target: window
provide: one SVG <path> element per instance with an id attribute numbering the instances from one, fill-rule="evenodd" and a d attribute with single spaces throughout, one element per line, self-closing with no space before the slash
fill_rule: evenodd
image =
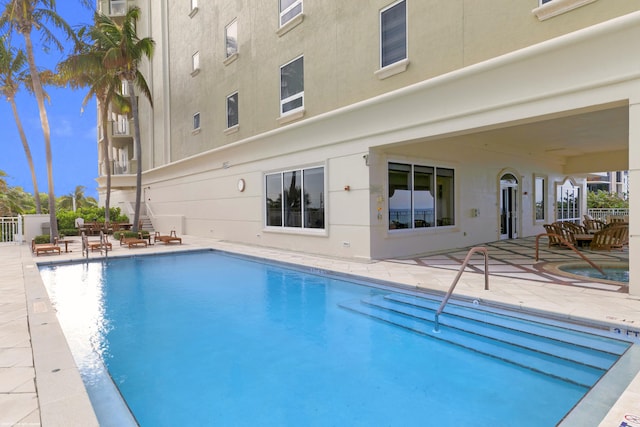
<path id="1" fill-rule="evenodd" d="M 265 179 L 266 191 L 266 226 L 273 227 L 311 229 L 324 229 L 325 218 L 324 209 L 324 167 L 319 167 L 295 170 L 266 175 Z"/>
<path id="2" fill-rule="evenodd" d="M 302 0 L 280 0 L 280 25 L 281 27 L 288 22 L 294 18 L 302 13 L 303 4 Z"/>
<path id="3" fill-rule="evenodd" d="M 282 115 L 303 108 L 304 104 L 303 56 L 298 58 L 281 67 L 280 115 Z"/>
<path id="4" fill-rule="evenodd" d="M 225 39 L 226 57 L 228 58 L 233 55 L 238 53 L 237 37 L 238 33 L 238 29 L 237 21 L 236 19 L 225 28 Z"/>
<path id="5" fill-rule="evenodd" d="M 534 8 L 532 11 L 540 21 L 546 20 L 592 3 L 598 0 L 539 0 L 538 7 Z"/>
<path id="6" fill-rule="evenodd" d="M 238 112 L 238 92 L 235 93 L 227 97 L 227 128 L 231 128 L 238 125 L 239 121 Z"/>
<path id="7" fill-rule="evenodd" d="M 198 73 L 200 69 L 200 56 L 199 52 L 197 52 L 193 54 L 192 59 L 192 75 L 194 75 Z"/>
<path id="8" fill-rule="evenodd" d="M 389 163 L 388 167 L 389 205 L 389 229 L 423 228 L 430 227 L 450 226 L 455 224 L 454 197 L 454 169 L 420 165 Z"/>
<path id="9" fill-rule="evenodd" d="M 534 198 L 535 202 L 535 221 L 545 221 L 546 215 L 546 199 L 545 197 L 546 181 L 545 177 L 539 176 L 535 176 Z"/>
<path id="10" fill-rule="evenodd" d="M 580 188 L 571 179 L 567 179 L 561 184 L 556 184 L 556 221 L 568 221 L 578 223 L 580 223 L 581 217 L 581 211 L 580 207 L 581 203 L 580 194 Z"/>
<path id="11" fill-rule="evenodd" d="M 197 130 L 200 129 L 200 113 L 198 112 L 193 115 L 193 130 Z"/>
<path id="12" fill-rule="evenodd" d="M 402 0 L 384 9 L 380 13 L 380 38 L 381 60 L 381 69 L 387 66 L 403 60 L 407 58 L 407 26 L 406 1 Z"/>
<path id="13" fill-rule="evenodd" d="M 113 16 L 123 16 L 126 14 L 127 10 L 126 3 L 128 2 L 125 0 L 110 0 L 110 15 Z"/>

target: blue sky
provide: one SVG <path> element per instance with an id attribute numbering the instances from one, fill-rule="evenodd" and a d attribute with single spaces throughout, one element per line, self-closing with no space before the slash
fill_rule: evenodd
<path id="1" fill-rule="evenodd" d="M 56 197 L 72 193 L 78 185 L 86 186 L 85 195 L 97 198 L 97 151 L 96 128 L 97 115 L 95 99 L 91 100 L 81 114 L 82 101 L 88 89 L 74 90 L 46 87 L 51 102 L 45 104 L 51 129 L 51 141 L 53 162 L 54 190 Z M 0 98 L 0 169 L 8 175 L 6 179 L 8 186 L 22 186 L 28 193 L 33 193 L 33 185 L 28 165 L 10 105 L 4 98 Z M 48 191 L 44 141 L 35 97 L 22 89 L 16 100 L 19 114 L 33 155 L 39 190 L 42 194 Z M 56 11 L 73 27 L 92 22 L 92 12 L 80 5 L 78 1 L 60 0 L 56 2 Z M 43 51 L 39 34 L 33 33 L 34 50 L 38 67 L 53 68 L 58 61 L 65 55 L 53 49 L 48 52 Z M 14 43 L 23 43 L 22 37 L 14 34 L 12 38 Z"/>

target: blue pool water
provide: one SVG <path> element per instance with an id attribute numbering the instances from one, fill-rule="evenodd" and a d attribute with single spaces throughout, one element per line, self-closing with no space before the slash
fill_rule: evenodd
<path id="1" fill-rule="evenodd" d="M 412 425 L 553 426 L 563 418 L 606 370 L 592 367 L 601 363 L 610 366 L 628 345 L 599 337 L 606 354 L 587 354 L 584 368 L 553 360 L 534 361 L 528 352 L 521 356 L 532 365 L 531 369 L 506 360 L 519 351 L 509 346 L 520 338 L 503 338 L 499 345 L 457 332 L 453 311 L 467 309 L 451 307 L 452 314 L 444 313 L 442 331 L 435 340 L 429 324 L 419 318 L 427 301 L 419 299 L 417 307 L 405 304 L 414 297 L 376 288 L 212 252 L 202 252 L 41 267 L 41 273 L 88 389 L 97 386 L 103 362 L 140 426 L 211 425 L 260 426 L 408 426 Z M 499 316 L 487 315 L 482 322 L 501 323 Z M 536 353 L 556 341 L 535 344 Z M 497 327 L 490 333 L 499 337 L 508 333 Z M 555 362 L 559 368 L 541 374 Z M 476 351 L 463 348 L 478 345 Z M 396 305 L 405 309 L 382 307 Z"/>
<path id="2" fill-rule="evenodd" d="M 602 268 L 605 274 L 604 276 L 597 270 L 590 266 L 586 266 L 566 265 L 568 266 L 561 265 L 559 268 L 563 271 L 574 274 L 596 279 L 605 279 L 625 283 L 629 283 L 629 270 L 628 266 L 615 268 L 611 267 L 606 267 Z"/>

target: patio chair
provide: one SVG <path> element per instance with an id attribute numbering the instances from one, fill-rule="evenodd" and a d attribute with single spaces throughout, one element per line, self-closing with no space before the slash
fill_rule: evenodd
<path id="1" fill-rule="evenodd" d="M 121 246 L 126 245 L 130 248 L 140 245 L 144 245 L 144 247 L 147 247 L 147 240 L 143 239 L 140 234 L 138 237 L 125 237 L 123 232 L 120 238 L 120 244 Z"/>
<path id="2" fill-rule="evenodd" d="M 549 235 L 549 247 L 554 246 L 564 247 L 568 247 L 567 243 L 575 247 L 577 243 L 574 234 L 571 230 L 567 228 L 560 222 L 555 222 L 551 224 L 544 224 L 543 226 Z"/>
<path id="3" fill-rule="evenodd" d="M 629 234 L 629 229 L 628 224 L 622 224 L 618 225 L 614 224 L 606 228 L 595 233 L 590 245 L 590 250 L 606 250 L 617 249 L 622 250 L 624 245 L 628 244 Z"/>
<path id="4" fill-rule="evenodd" d="M 57 252 L 57 254 L 61 254 L 61 250 L 57 243 L 57 238 L 54 244 L 49 243 L 41 244 L 36 244 L 34 239 L 32 242 L 32 252 L 39 256 L 40 253 L 53 253 Z"/>
<path id="5" fill-rule="evenodd" d="M 571 222 L 560 222 L 561 226 L 572 232 L 574 234 L 588 234 L 588 230 L 585 226 Z"/>
<path id="6" fill-rule="evenodd" d="M 154 237 L 154 242 L 160 241 L 166 244 L 168 244 L 172 242 L 177 242 L 180 244 L 182 243 L 182 239 L 179 237 L 177 237 L 175 230 L 172 230 L 169 235 L 161 235 L 160 232 L 156 231 Z"/>
<path id="7" fill-rule="evenodd" d="M 606 223 L 602 221 L 594 219 L 587 215 L 586 216 L 585 214 L 583 223 L 588 232 L 593 234 L 594 233 L 605 228 L 606 227 Z"/>
<path id="8" fill-rule="evenodd" d="M 89 242 L 89 247 L 92 252 L 96 250 L 111 250 L 113 249 L 112 244 L 108 239 L 108 234 L 104 233 L 103 241 Z"/>

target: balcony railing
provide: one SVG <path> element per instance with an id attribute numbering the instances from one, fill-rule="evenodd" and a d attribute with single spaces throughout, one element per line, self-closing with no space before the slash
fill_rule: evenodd
<path id="1" fill-rule="evenodd" d="M 131 160 L 126 162 L 116 161 L 111 161 L 112 167 L 112 175 L 131 175 L 137 173 L 137 160 Z M 100 176 L 106 176 L 106 168 L 103 163 L 100 168 Z"/>
<path id="2" fill-rule="evenodd" d="M 121 136 L 131 136 L 129 121 L 114 121 L 111 123 L 112 131 L 112 135 L 116 137 Z"/>

